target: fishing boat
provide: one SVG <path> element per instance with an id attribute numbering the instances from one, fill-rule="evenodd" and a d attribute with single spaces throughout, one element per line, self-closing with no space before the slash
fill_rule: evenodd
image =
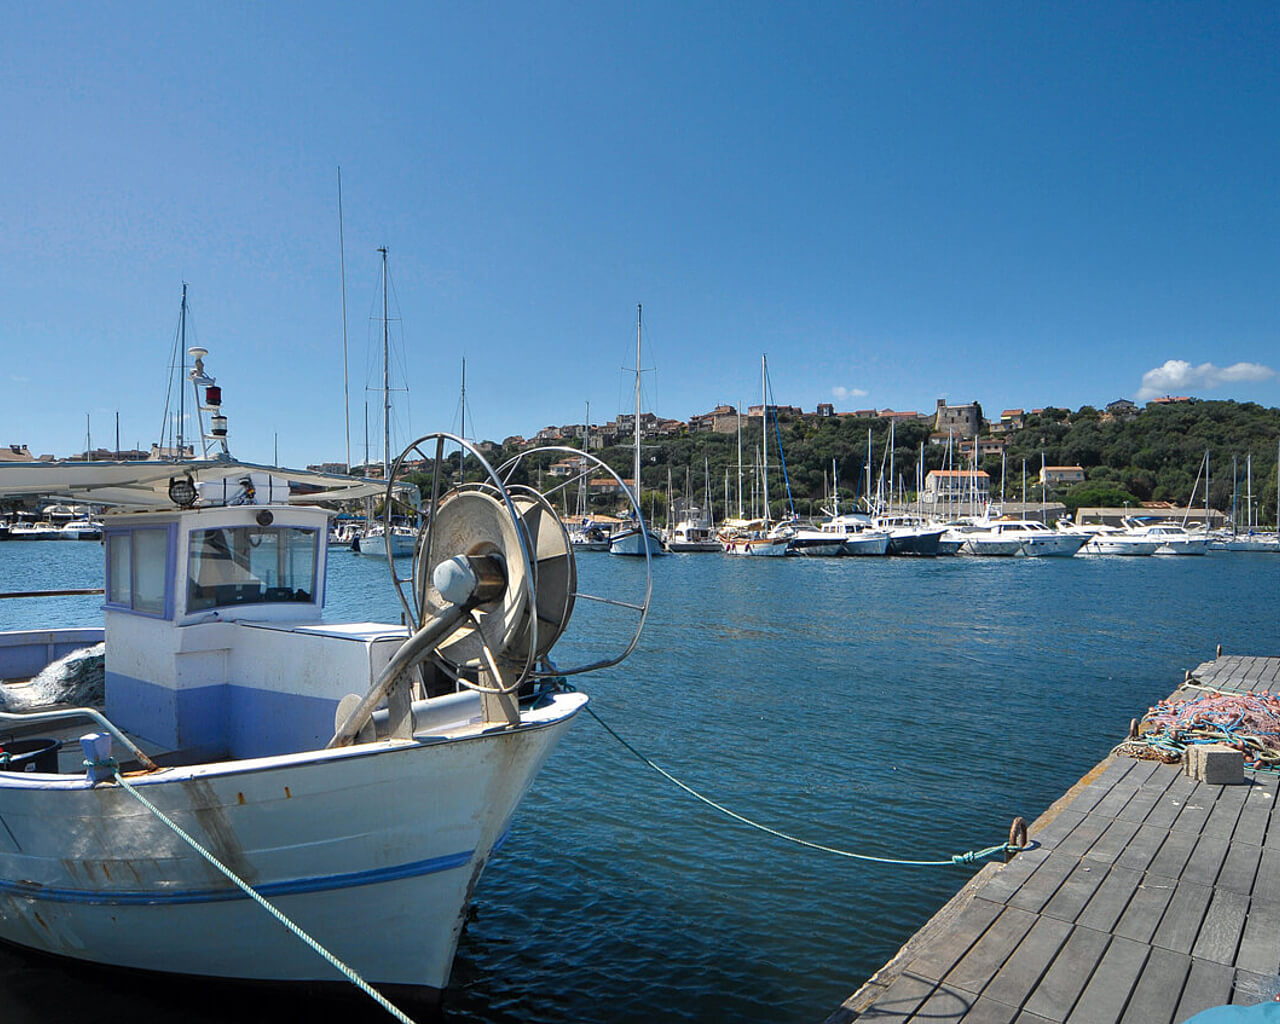
<path id="1" fill-rule="evenodd" d="M 631 488 L 627 489 L 631 496 L 631 515 L 609 537 L 610 554 L 651 558 L 665 553 L 661 539 L 646 523 L 640 510 L 641 480 L 641 364 L 642 308 L 637 305 L 637 318 L 634 425 L 633 479 Z"/>
<path id="2" fill-rule="evenodd" d="M 445 986 L 473 890 L 543 762 L 587 702 L 564 678 L 620 662 L 635 645 L 647 609 L 650 579 L 639 601 L 594 600 L 638 617 L 619 649 L 587 665 L 553 667 L 548 652 L 570 624 L 579 592 L 572 545 L 551 503 L 534 489 L 509 484 L 519 459 L 494 469 L 468 441 L 438 433 L 415 441 L 394 463 L 425 457 L 441 467 L 444 445 L 460 445 L 483 472 L 483 481 L 458 487 L 433 478 L 412 578 L 391 575 L 408 624 L 324 620 L 329 504 L 381 494 L 388 509 L 398 500 L 392 483 L 250 465 L 227 458 L 179 462 L 0 465 L 0 497 L 74 494 L 114 508 L 104 519 L 105 586 L 102 629 L 45 629 L 0 633 L 0 679 L 28 678 L 67 650 L 105 641 L 105 704 L 3 714 L 7 770 L 0 770 L 0 941 L 84 962 L 182 975 L 277 982 L 332 983 L 336 961 L 347 975 L 394 994 L 433 999 Z M 266 920 L 266 908 L 292 922 L 293 933 Z M 305 498 L 282 485 L 309 484 Z"/>

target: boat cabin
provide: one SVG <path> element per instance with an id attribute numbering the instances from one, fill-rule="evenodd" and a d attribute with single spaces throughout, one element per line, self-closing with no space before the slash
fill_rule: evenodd
<path id="1" fill-rule="evenodd" d="M 364 693 L 407 634 L 401 626 L 374 623 L 325 624 L 322 620 L 329 512 L 309 506 L 243 504 L 123 514 L 106 519 L 103 541 L 106 561 L 104 614 L 106 714 L 121 729 L 194 760 L 244 759 L 323 747 L 333 733 L 337 703 L 347 693 Z"/>

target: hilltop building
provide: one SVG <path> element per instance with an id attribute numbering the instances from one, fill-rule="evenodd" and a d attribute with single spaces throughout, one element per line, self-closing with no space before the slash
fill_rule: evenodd
<path id="1" fill-rule="evenodd" d="M 958 435 L 971 437 L 980 433 L 983 425 L 982 407 L 975 401 L 966 405 L 947 405 L 945 399 L 937 399 L 934 430 L 940 433 L 951 432 Z"/>
<path id="2" fill-rule="evenodd" d="M 1076 464 L 1075 466 L 1045 466 L 1040 469 L 1038 482 L 1042 485 L 1051 487 L 1062 485 L 1083 482 L 1085 478 L 1085 470 Z"/>

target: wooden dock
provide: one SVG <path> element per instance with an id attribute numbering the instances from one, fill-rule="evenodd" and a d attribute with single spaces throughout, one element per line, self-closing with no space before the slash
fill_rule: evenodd
<path id="1" fill-rule="evenodd" d="M 1047 1022 L 1174 1024 L 1217 1004 L 1259 1002 L 1273 991 L 1280 968 L 1280 819 L 1277 775 L 1245 772 L 1246 785 L 1210 786 L 1186 777 L 1179 766 L 1110 755 L 1043 814 L 1029 832 L 1040 847 L 983 869 L 883 968 L 829 1018 L 827 1024 L 910 1022 L 989 1024 L 1041 1024 Z M 1234 656 L 1205 663 L 1189 674 L 1188 684 L 1226 692 L 1280 692 L 1280 658 Z"/>

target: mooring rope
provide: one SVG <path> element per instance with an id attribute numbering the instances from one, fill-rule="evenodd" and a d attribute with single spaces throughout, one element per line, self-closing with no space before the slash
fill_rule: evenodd
<path id="1" fill-rule="evenodd" d="M 955 855 L 943 860 L 913 860 L 882 857 L 842 850 L 791 835 L 748 818 L 720 804 L 699 792 L 645 756 L 612 728 L 588 705 L 585 709 L 609 734 L 638 759 L 680 789 L 723 814 L 743 824 L 783 840 L 811 849 L 847 858 L 889 865 L 930 867 L 971 864 L 988 857 L 1021 852 L 1034 847 L 1034 842 L 1021 845 L 1009 842 Z"/>
<path id="2" fill-rule="evenodd" d="M 124 779 L 114 758 L 108 758 L 102 761 L 85 760 L 85 768 L 108 768 L 121 787 L 209 863 L 242 890 L 290 931 L 402 1024 L 416 1023 L 388 1000 L 353 969 L 342 962 L 239 877 Z"/>

